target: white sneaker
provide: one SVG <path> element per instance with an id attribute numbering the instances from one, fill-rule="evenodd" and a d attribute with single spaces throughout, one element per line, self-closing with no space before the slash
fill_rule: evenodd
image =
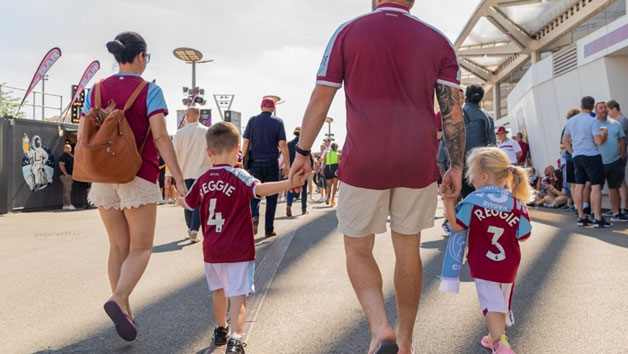
<path id="1" fill-rule="evenodd" d="M 76 210 L 76 207 L 72 206 L 74 205 L 70 205 L 67 207 L 68 208 L 66 209 L 71 211 Z"/>
<path id="2" fill-rule="evenodd" d="M 198 235 L 198 231 L 190 231 L 190 240 L 192 243 L 196 243 L 200 242 L 200 237 Z"/>
<path id="3" fill-rule="evenodd" d="M 65 211 L 69 210 L 69 208 L 68 210 L 69 206 L 64 206 L 63 205 L 62 210 Z"/>

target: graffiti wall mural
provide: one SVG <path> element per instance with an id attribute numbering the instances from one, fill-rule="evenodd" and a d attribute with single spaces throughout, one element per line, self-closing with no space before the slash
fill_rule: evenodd
<path id="1" fill-rule="evenodd" d="M 31 139 L 25 132 L 22 139 L 22 147 L 24 154 L 22 158 L 22 172 L 25 180 L 31 190 L 35 192 L 43 189 L 53 182 L 54 168 L 54 157 L 52 151 L 47 147 L 43 145 L 43 142 L 39 135 L 34 135 Z"/>

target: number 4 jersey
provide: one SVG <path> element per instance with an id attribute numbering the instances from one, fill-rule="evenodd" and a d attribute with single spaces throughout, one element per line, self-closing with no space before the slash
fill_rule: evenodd
<path id="1" fill-rule="evenodd" d="M 519 241 L 529 237 L 531 230 L 530 218 L 526 207 L 521 203 L 508 212 L 487 208 L 467 203 L 459 206 L 456 216 L 459 225 L 468 229 L 468 241 L 469 249 L 467 257 L 472 278 L 480 279 L 502 283 L 514 283 L 521 257 Z"/>
<path id="2" fill-rule="evenodd" d="M 189 190 L 184 200 L 187 209 L 191 210 L 199 207 L 200 219 L 204 236 L 203 245 L 204 259 L 205 263 L 227 263 L 251 261 L 255 259 L 255 250 L 250 199 L 256 198 L 255 189 L 259 181 L 253 177 L 245 170 L 234 168 L 228 165 L 214 165 L 211 169 L 198 178 Z"/>

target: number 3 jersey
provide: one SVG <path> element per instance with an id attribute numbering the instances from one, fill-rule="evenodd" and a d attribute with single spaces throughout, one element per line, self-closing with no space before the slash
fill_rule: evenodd
<path id="1" fill-rule="evenodd" d="M 521 258 L 519 241 L 528 238 L 531 232 L 530 218 L 526 207 L 523 203 L 517 202 L 511 197 L 500 200 L 487 193 L 482 194 L 482 188 L 475 193 L 487 199 L 483 206 L 470 203 L 464 203 L 458 206 L 456 215 L 458 224 L 467 229 L 469 251 L 467 255 L 471 276 L 475 278 L 502 283 L 514 283 Z M 503 211 L 504 205 L 501 203 L 511 203 L 507 210 Z M 490 208 L 490 205 L 502 204 L 498 207 Z M 493 189 L 502 188 L 491 186 Z"/>
<path id="2" fill-rule="evenodd" d="M 204 259 L 205 263 L 227 263 L 251 261 L 255 259 L 255 249 L 250 200 L 256 197 L 255 190 L 259 181 L 250 175 L 247 171 L 229 166 L 230 165 L 215 165 L 194 182 L 184 200 L 187 209 L 191 210 L 199 207 L 200 220 L 204 236 L 203 245 Z"/>

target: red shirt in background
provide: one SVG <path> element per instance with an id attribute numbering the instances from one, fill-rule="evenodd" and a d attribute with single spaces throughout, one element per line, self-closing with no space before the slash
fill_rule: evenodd
<path id="1" fill-rule="evenodd" d="M 520 141 L 518 141 L 518 143 L 520 147 L 522 152 L 522 156 L 521 157 L 518 161 L 518 164 L 523 165 L 525 162 L 529 153 L 529 145 L 522 140 Z"/>

